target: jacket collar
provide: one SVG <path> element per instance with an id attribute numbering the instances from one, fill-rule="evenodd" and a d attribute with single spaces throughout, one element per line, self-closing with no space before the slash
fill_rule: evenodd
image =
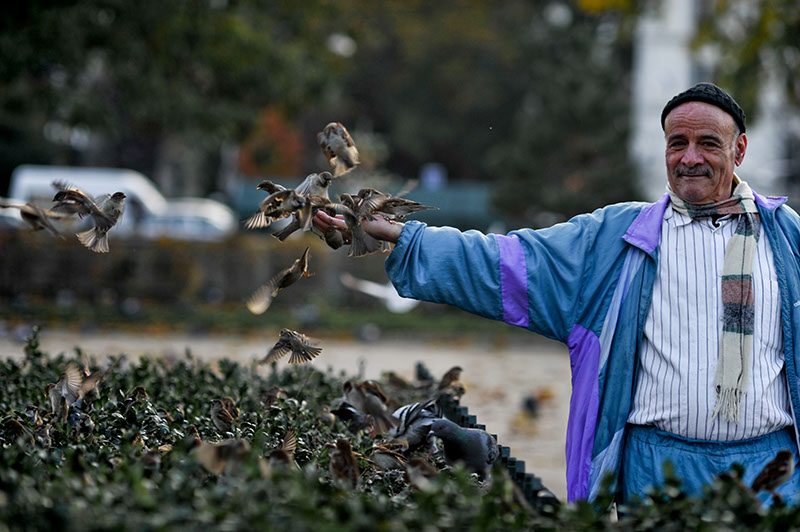
<path id="1" fill-rule="evenodd" d="M 622 238 L 629 243 L 641 249 L 649 254 L 653 253 L 657 247 L 660 239 L 661 226 L 665 211 L 669 203 L 669 195 L 665 193 L 659 200 L 644 207 L 631 224 Z M 774 210 L 787 201 L 787 197 L 763 196 L 754 191 L 754 196 L 756 204 L 770 211 Z"/>

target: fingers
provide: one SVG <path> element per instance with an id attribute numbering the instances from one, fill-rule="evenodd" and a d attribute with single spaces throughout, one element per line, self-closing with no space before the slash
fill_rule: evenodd
<path id="1" fill-rule="evenodd" d="M 320 209 L 314 217 L 313 220 L 314 225 L 324 233 L 331 225 L 340 230 L 347 230 L 346 224 L 341 216 L 332 217 Z"/>

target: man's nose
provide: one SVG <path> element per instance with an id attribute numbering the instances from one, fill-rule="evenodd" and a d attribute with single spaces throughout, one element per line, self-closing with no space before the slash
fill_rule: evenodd
<path id="1" fill-rule="evenodd" d="M 683 164 L 690 167 L 699 165 L 704 163 L 704 159 L 702 155 L 695 144 L 690 143 L 685 151 L 681 160 Z"/>

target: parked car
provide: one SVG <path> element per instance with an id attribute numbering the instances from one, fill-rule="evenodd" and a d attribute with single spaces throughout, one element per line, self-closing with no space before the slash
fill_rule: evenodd
<path id="1" fill-rule="evenodd" d="M 233 211 L 221 202 L 204 198 L 165 198 L 150 180 L 140 173 L 132 170 L 115 168 L 20 165 L 13 171 L 9 189 L 11 201 L 36 204 L 46 208 L 52 206 L 52 199 L 55 191 L 51 183 L 57 180 L 71 184 L 95 197 L 119 191 L 126 194 L 124 215 L 113 231 L 119 235 L 137 235 L 149 238 L 165 237 L 183 240 L 220 240 L 237 231 L 238 221 Z"/>

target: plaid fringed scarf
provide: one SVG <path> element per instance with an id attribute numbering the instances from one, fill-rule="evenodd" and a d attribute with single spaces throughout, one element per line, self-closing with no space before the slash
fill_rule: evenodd
<path id="1" fill-rule="evenodd" d="M 753 341 L 754 325 L 754 302 L 752 272 L 752 265 L 760 228 L 760 220 L 752 191 L 746 182 L 735 179 L 739 182 L 730 198 L 713 204 L 697 205 L 687 203 L 680 199 L 668 185 L 667 189 L 671 199 L 673 209 L 694 219 L 730 215 L 739 215 L 736 230 L 726 247 L 721 285 L 723 308 L 723 328 L 715 379 L 717 399 L 713 414 L 715 418 L 721 410 L 728 421 L 738 423 L 739 415 L 744 396 L 747 392 L 747 385 Z"/>

